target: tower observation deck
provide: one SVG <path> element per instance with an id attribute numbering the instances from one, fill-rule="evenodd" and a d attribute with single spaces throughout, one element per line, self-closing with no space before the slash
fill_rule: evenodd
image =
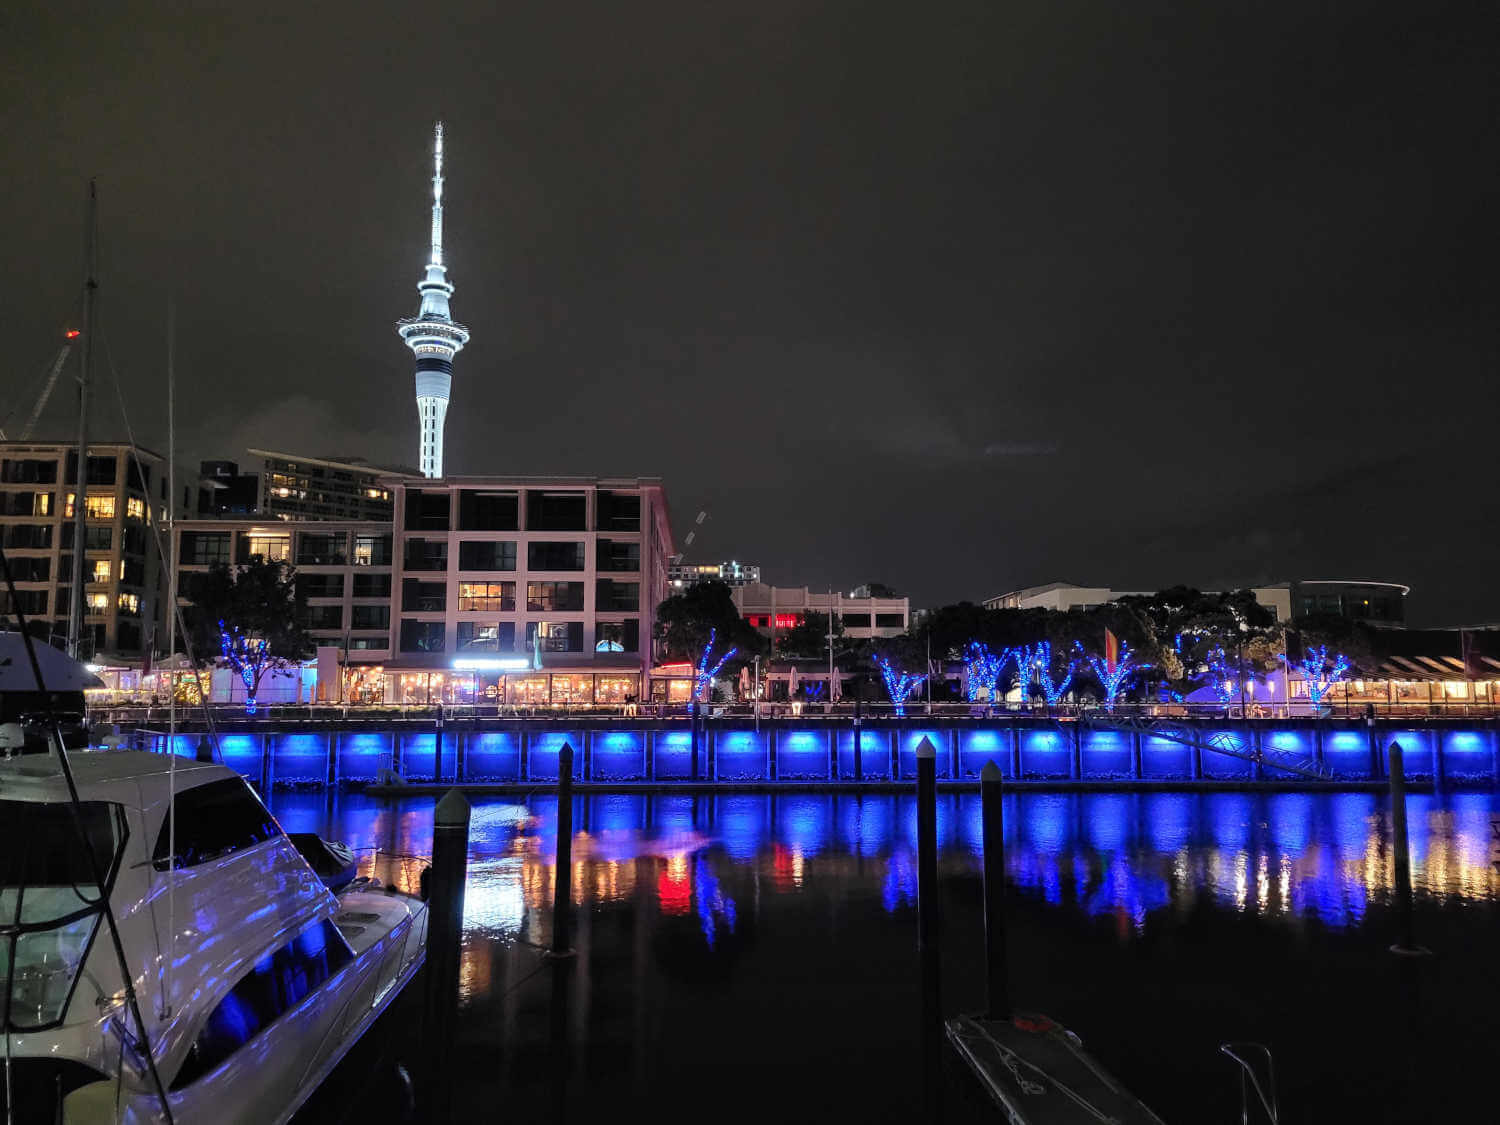
<path id="1" fill-rule="evenodd" d="M 468 329 L 451 318 L 449 300 L 455 288 L 447 281 L 443 255 L 443 124 L 438 122 L 435 133 L 431 249 L 424 279 L 418 285 L 421 301 L 418 315 L 397 322 L 397 332 L 415 356 L 415 388 L 420 430 L 419 465 L 423 476 L 434 478 L 443 476 L 443 432 L 450 395 L 454 355 L 466 345 L 470 337 Z"/>

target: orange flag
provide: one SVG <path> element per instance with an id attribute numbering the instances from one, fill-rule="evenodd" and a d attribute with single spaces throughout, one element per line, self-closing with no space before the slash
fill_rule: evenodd
<path id="1" fill-rule="evenodd" d="M 1117 666 L 1119 658 L 1119 640 L 1107 627 L 1105 633 L 1105 659 L 1107 670 L 1113 672 Z"/>

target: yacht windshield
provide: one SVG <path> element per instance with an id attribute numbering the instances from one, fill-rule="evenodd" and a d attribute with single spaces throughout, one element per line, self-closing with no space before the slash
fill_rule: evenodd
<path id="1" fill-rule="evenodd" d="M 0 1015 L 6 1030 L 35 1030 L 61 1022 L 79 970 L 99 923 L 102 905 L 124 846 L 125 830 L 122 809 L 116 804 L 97 801 L 80 802 L 76 820 L 70 804 L 0 800 Z M 84 838 L 106 883 L 101 888 L 95 880 Z"/>

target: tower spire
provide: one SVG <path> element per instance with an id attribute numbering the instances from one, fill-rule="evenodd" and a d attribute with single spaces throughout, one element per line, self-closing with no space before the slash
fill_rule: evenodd
<path id="1" fill-rule="evenodd" d="M 416 359 L 415 386 L 420 428 L 419 465 L 425 477 L 443 476 L 443 431 L 451 388 L 453 356 L 466 345 L 470 337 L 469 330 L 451 318 L 449 300 L 455 288 L 447 281 L 443 253 L 443 209 L 442 205 L 444 128 L 440 120 L 435 126 L 431 249 L 424 279 L 417 286 L 422 299 L 417 317 L 398 320 L 397 331 Z"/>

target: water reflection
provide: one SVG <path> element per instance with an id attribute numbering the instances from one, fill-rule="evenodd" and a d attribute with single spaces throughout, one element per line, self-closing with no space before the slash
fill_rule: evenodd
<path id="1" fill-rule="evenodd" d="M 1046 902 L 1113 919 L 1122 939 L 1145 931 L 1156 911 L 1186 912 L 1203 904 L 1292 923 L 1309 916 L 1339 928 L 1358 925 L 1371 903 L 1392 893 L 1387 800 L 1378 794 L 1235 793 L 1063 794 L 1025 793 L 1005 797 L 1006 868 L 1012 887 Z M 887 913 L 911 909 L 916 900 L 915 799 L 908 795 L 613 795 L 576 798 L 573 893 L 579 907 L 644 900 L 664 917 L 696 917 L 705 947 L 715 950 L 738 926 L 737 894 L 753 878 L 755 894 L 800 895 L 811 881 L 865 880 Z M 545 942 L 554 882 L 556 798 L 540 794 L 525 801 L 481 800 L 474 805 L 465 924 L 471 939 Z M 1500 799 L 1491 793 L 1412 795 L 1409 807 L 1413 882 L 1420 893 L 1477 902 L 1496 899 Z M 361 871 L 412 889 L 431 843 L 432 802 L 383 803 L 356 795 L 278 794 L 273 805 L 287 830 L 319 830 L 347 842 L 360 852 Z M 965 794 L 940 797 L 938 824 L 945 874 L 978 872 L 981 847 L 980 798 Z"/>

